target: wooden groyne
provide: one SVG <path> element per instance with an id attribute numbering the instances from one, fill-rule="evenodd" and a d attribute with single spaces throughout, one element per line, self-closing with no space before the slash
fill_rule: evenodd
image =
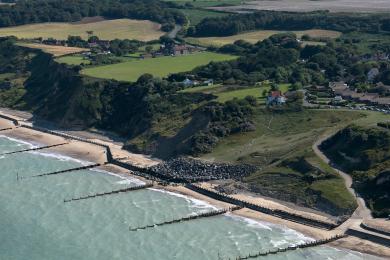
<path id="1" fill-rule="evenodd" d="M 68 200 L 64 200 L 64 203 L 75 201 L 88 199 L 98 197 L 104 196 L 121 193 L 125 193 L 127 192 L 139 190 L 148 188 L 153 187 L 153 184 L 143 184 L 145 185 L 140 185 L 123 189 L 111 191 L 110 192 L 100 193 L 95 194 L 77 198 L 73 198 Z"/>
<path id="2" fill-rule="evenodd" d="M 15 126 L 19 126 L 19 124 L 18 120 L 17 120 L 14 118 L 7 116 L 3 114 L 0 114 L 0 118 L 2 118 L 6 120 L 11 121 Z"/>
<path id="3" fill-rule="evenodd" d="M 314 247 L 326 244 L 337 240 L 346 237 L 346 235 L 342 234 L 344 235 L 338 235 L 325 239 L 318 240 L 292 246 L 289 246 L 285 248 L 279 248 L 271 250 L 256 253 L 247 255 L 248 256 L 240 256 L 235 259 L 237 260 L 242 260 L 246 259 L 257 258 L 263 256 L 267 256 L 273 254 L 277 254 L 289 251 L 293 251 L 299 249 Z"/>
<path id="4" fill-rule="evenodd" d="M 132 231 L 145 230 L 143 229 L 153 228 L 153 227 L 166 225 L 183 222 L 202 218 L 211 217 L 224 214 L 228 212 L 229 212 L 241 209 L 241 207 L 237 206 L 235 206 L 230 208 L 224 209 L 214 210 L 203 213 L 195 214 L 186 217 L 175 219 L 168 221 L 166 221 L 159 223 L 145 226 L 134 228 L 129 227 L 129 230 Z"/>
<path id="5" fill-rule="evenodd" d="M 388 236 L 390 237 L 390 232 L 379 227 L 375 227 L 370 225 L 368 225 L 363 222 L 363 223 L 360 224 L 360 227 L 369 231 L 375 232 L 383 235 Z M 390 222 L 389 225 L 390 227 Z"/>
<path id="6" fill-rule="evenodd" d="M 61 132 L 50 130 L 44 128 L 33 126 L 26 125 L 22 125 L 20 126 L 29 129 L 46 133 L 57 136 L 78 141 L 84 142 L 92 144 L 105 148 L 109 148 L 109 146 L 93 141 L 79 137 L 71 135 Z"/>
<path id="7" fill-rule="evenodd" d="M 302 224 L 324 229 L 330 230 L 335 228 L 339 225 L 332 223 L 309 218 L 299 215 L 284 211 L 276 209 L 272 209 L 268 208 L 255 204 L 245 201 L 234 198 L 225 194 L 220 193 L 207 189 L 198 186 L 193 184 L 188 183 L 184 186 L 198 193 L 205 195 L 214 199 L 236 205 L 241 207 L 245 207 L 259 212 L 267 214 L 284 219 Z"/>
<path id="8" fill-rule="evenodd" d="M 69 144 L 67 143 L 62 143 L 58 144 L 50 145 L 46 146 L 38 147 L 27 149 L 17 151 L 9 152 L 1 154 L 0 155 L 8 155 L 13 154 L 26 152 L 33 151 L 41 150 L 50 148 L 64 145 Z"/>
<path id="9" fill-rule="evenodd" d="M 20 179 L 32 178 L 36 177 L 40 177 L 52 175 L 55 175 L 68 172 L 83 170 L 88 169 L 94 168 L 102 165 L 100 164 L 93 164 L 91 165 L 83 166 L 69 169 L 63 170 L 47 173 L 37 175 L 26 177 L 21 177 Z"/>
<path id="10" fill-rule="evenodd" d="M 14 128 L 10 127 L 8 128 L 6 128 L 0 129 L 0 131 L 12 130 Z"/>
<path id="11" fill-rule="evenodd" d="M 361 231 L 356 229 L 350 228 L 344 233 L 356 237 L 373 242 L 390 248 L 390 239 L 385 237 L 385 236 L 378 235 L 372 232 L 364 232 L 364 230 Z"/>

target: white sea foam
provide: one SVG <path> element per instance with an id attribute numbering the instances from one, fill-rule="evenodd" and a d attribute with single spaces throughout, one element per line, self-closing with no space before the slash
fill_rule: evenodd
<path id="1" fill-rule="evenodd" d="M 225 215 L 235 220 L 241 221 L 246 223 L 248 225 L 246 226 L 258 228 L 265 229 L 272 231 L 272 227 L 274 224 L 266 222 L 255 220 L 248 218 L 236 215 L 229 213 L 225 214 Z"/>
<path id="2" fill-rule="evenodd" d="M 60 161 L 70 161 L 78 163 L 84 166 L 86 166 L 94 163 L 84 160 L 76 159 L 72 157 L 67 156 L 56 153 L 42 152 L 41 150 L 40 152 L 36 151 L 32 151 L 29 153 L 36 154 L 46 157 L 53 158 L 54 158 Z"/>
<path id="3" fill-rule="evenodd" d="M 99 172 L 113 176 L 114 176 L 121 179 L 121 181 L 115 182 L 118 184 L 123 185 L 134 184 L 139 185 L 143 185 L 146 183 L 136 178 L 129 176 L 127 176 L 110 172 L 108 171 L 96 168 L 94 168 L 90 170 L 92 171 Z"/>
<path id="4" fill-rule="evenodd" d="M 29 147 L 29 149 L 35 148 L 39 147 L 39 144 L 25 141 L 23 140 L 18 139 L 3 135 L 0 135 L 0 138 L 4 138 L 17 143 L 23 145 L 28 145 Z"/>
<path id="5" fill-rule="evenodd" d="M 276 241 L 271 239 L 270 242 L 273 246 L 279 248 L 279 247 L 283 247 L 291 244 L 286 240 L 282 239 Z"/>
<path id="6" fill-rule="evenodd" d="M 149 190 L 151 190 L 159 192 L 166 193 L 170 195 L 185 199 L 187 201 L 191 203 L 191 207 L 195 208 L 206 209 L 216 209 L 218 208 L 212 205 L 207 202 L 203 201 L 190 197 L 189 196 L 173 192 L 160 189 L 149 188 Z"/>

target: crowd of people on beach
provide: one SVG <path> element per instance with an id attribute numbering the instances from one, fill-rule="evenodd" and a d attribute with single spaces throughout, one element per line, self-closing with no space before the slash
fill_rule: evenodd
<path id="1" fill-rule="evenodd" d="M 243 164 L 239 165 L 235 165 L 223 163 L 212 163 L 194 159 L 181 157 L 166 161 L 157 165 L 152 167 L 151 170 L 165 176 L 169 178 L 176 178 L 185 179 L 191 181 L 205 181 L 209 180 L 230 179 L 235 179 L 239 180 L 248 175 L 256 171 L 257 167 L 250 165 Z"/>

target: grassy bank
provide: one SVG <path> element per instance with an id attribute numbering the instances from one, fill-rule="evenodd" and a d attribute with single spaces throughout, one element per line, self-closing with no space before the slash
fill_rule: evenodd
<path id="1" fill-rule="evenodd" d="M 319 137 L 326 133 L 332 132 L 342 128 L 353 122 L 369 125 L 384 119 L 381 113 L 349 111 L 315 110 L 309 110 L 297 112 L 287 112 L 277 113 L 264 110 L 257 110 L 253 120 L 256 126 L 256 131 L 231 135 L 221 140 L 212 152 L 203 156 L 204 159 L 237 163 L 247 163 L 259 166 L 261 170 L 242 180 L 251 190 L 264 195 L 304 205 L 323 209 L 332 205 L 334 211 L 335 207 L 342 212 L 351 212 L 355 204 L 354 200 L 345 187 L 342 179 L 327 165 L 322 162 L 312 151 L 312 146 Z"/>

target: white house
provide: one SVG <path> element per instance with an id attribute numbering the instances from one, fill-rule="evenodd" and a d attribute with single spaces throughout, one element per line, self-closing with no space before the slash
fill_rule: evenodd
<path id="1" fill-rule="evenodd" d="M 267 106 L 274 105 L 281 105 L 286 103 L 286 99 L 284 95 L 283 95 L 281 91 L 271 91 L 267 97 L 267 98 L 266 102 Z"/>

